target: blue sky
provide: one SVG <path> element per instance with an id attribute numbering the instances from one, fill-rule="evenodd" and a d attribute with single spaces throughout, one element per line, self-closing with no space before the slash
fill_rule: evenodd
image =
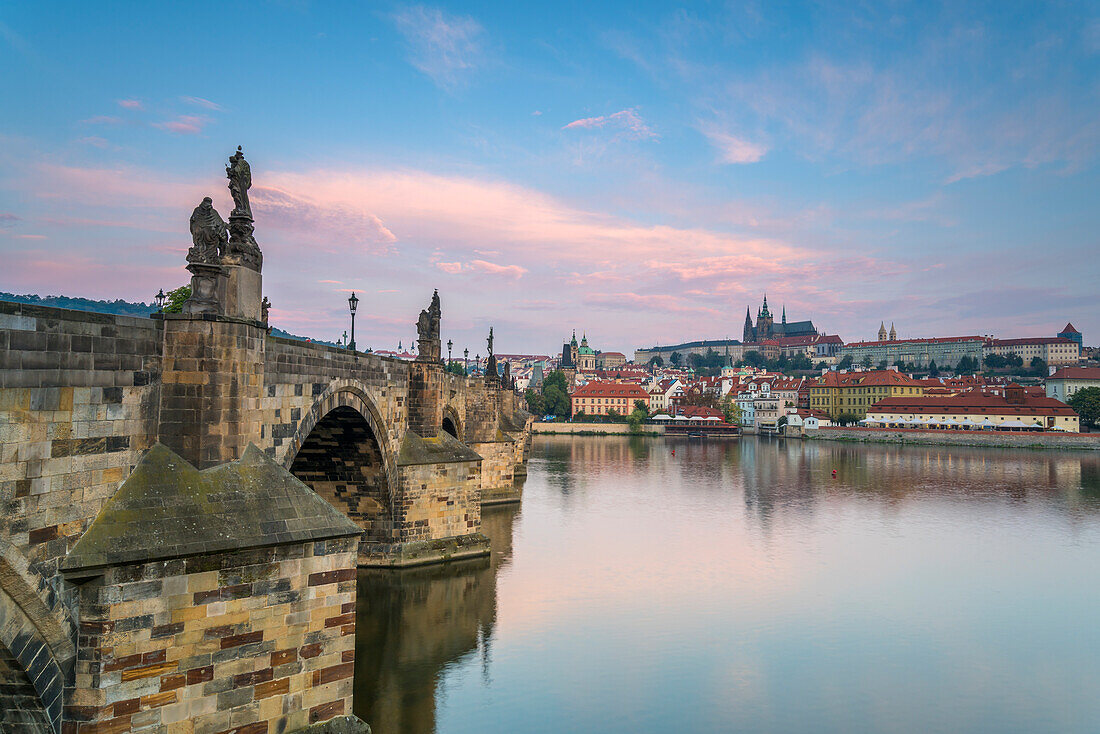
<path id="1" fill-rule="evenodd" d="M 8 102 L 0 119 L 0 290 L 148 300 L 150 293 L 183 283 L 189 212 L 205 194 L 228 216 L 223 163 L 239 143 L 252 163 L 257 238 L 265 252 L 265 285 L 278 326 L 329 339 L 344 330 L 347 290 L 361 296 L 358 342 L 382 349 L 410 342 L 417 313 L 439 287 L 444 309 L 444 337 L 483 352 L 483 332 L 494 323 L 500 351 L 551 351 L 576 327 L 601 348 L 625 351 L 657 342 L 740 335 L 745 310 L 766 290 L 771 304 L 848 340 L 872 337 L 880 321 L 895 322 L 900 335 L 1053 335 L 1069 320 L 1087 335 L 1097 334 L 1098 154 L 1100 150 L 1100 6 L 1096 3 L 703 3 L 680 7 L 665 3 L 441 4 L 271 2 L 210 6 L 151 3 L 22 3 L 0 10 L 0 91 Z"/>

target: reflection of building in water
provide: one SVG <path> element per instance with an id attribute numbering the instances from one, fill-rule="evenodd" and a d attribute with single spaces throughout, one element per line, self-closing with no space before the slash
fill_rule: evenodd
<path id="1" fill-rule="evenodd" d="M 521 506 L 517 504 L 484 507 L 482 511 L 482 531 L 492 540 L 491 558 L 396 571 L 360 570 L 356 631 L 354 712 L 370 724 L 373 730 L 382 734 L 434 732 L 436 721 L 436 691 L 444 667 L 479 649 L 486 656 L 496 617 L 496 575 L 511 560 L 513 524 Z"/>
<path id="2" fill-rule="evenodd" d="M 1068 510 L 1090 501 L 1100 489 L 1100 456 L 1059 452 L 1034 452 L 958 447 L 873 445 L 764 439 L 742 441 L 739 459 L 747 511 L 765 528 L 785 515 L 795 516 L 809 514 L 832 497 L 851 495 L 889 507 L 899 508 L 906 503 L 937 501 L 945 503 L 987 503 L 1001 499 L 1016 503 L 1060 493 Z M 836 469 L 836 480 L 830 475 Z"/>

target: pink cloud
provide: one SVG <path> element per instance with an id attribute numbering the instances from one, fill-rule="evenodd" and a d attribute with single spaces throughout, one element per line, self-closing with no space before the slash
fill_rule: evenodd
<path id="1" fill-rule="evenodd" d="M 160 122 L 152 123 L 152 126 L 174 134 L 187 135 L 196 135 L 201 133 L 204 126 L 208 123 L 208 119 L 202 116 L 194 115 L 181 115 L 173 119 Z"/>
<path id="2" fill-rule="evenodd" d="M 724 130 L 713 124 L 702 124 L 699 129 L 719 152 L 721 162 L 729 164 L 739 164 L 754 163 L 760 161 L 768 151 L 767 145 L 755 143 Z"/>
<path id="3" fill-rule="evenodd" d="M 565 125 L 562 129 L 595 129 L 606 128 L 618 130 L 630 138 L 635 139 L 657 138 L 658 137 L 632 107 L 604 116 L 586 118 L 575 120 Z"/>
<path id="4" fill-rule="evenodd" d="M 117 105 L 125 109 L 139 110 L 143 109 L 143 104 L 140 100 L 132 99 L 117 100 Z"/>
<path id="5" fill-rule="evenodd" d="M 451 274 L 456 274 L 462 271 L 462 264 L 459 262 L 438 262 L 434 265 L 444 272 Z"/>
<path id="6" fill-rule="evenodd" d="M 527 269 L 517 265 L 501 265 L 482 260 L 475 260 L 470 261 L 469 265 L 471 269 L 485 273 L 495 275 L 503 275 L 513 279 L 518 279 L 528 272 Z"/>

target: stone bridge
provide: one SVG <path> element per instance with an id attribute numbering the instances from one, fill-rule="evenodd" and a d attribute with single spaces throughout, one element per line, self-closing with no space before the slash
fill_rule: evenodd
<path id="1" fill-rule="evenodd" d="M 439 357 L 439 299 L 421 318 L 420 359 L 408 362 L 269 335 L 260 275 L 262 258 L 252 236 L 251 212 L 238 207 L 230 218 L 229 233 L 206 256 L 199 252 L 205 233 L 199 207 L 191 220 L 195 245 L 188 256 L 194 294 L 182 312 L 142 319 L 0 302 L 0 605 L 0 732 L 19 731 L 104 730 L 77 724 L 92 680 L 78 661 L 90 611 L 64 567 L 66 558 L 151 446 L 161 443 L 200 470 L 238 460 L 252 443 L 362 528 L 358 565 L 397 567 L 487 554 L 489 542 L 481 532 L 481 504 L 518 500 L 530 434 L 530 418 L 495 374 L 474 378 L 447 373 Z M 271 526 L 271 543 L 283 541 L 295 528 Z M 111 716 L 108 694 L 93 706 Z"/>

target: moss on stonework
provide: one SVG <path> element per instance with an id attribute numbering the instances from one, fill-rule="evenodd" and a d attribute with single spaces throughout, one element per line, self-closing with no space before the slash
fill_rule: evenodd
<path id="1" fill-rule="evenodd" d="M 292 734 L 371 734 L 371 730 L 368 724 L 357 717 L 353 716 L 338 716 L 325 722 L 319 723 L 297 730 Z"/>
<path id="2" fill-rule="evenodd" d="M 159 442 L 146 453 L 129 477 L 104 507 L 63 563 L 63 570 L 74 571 L 112 565 L 147 562 L 197 554 L 224 552 L 246 548 L 306 542 L 362 534 L 360 528 L 251 443 L 239 460 L 200 471 Z"/>
<path id="3" fill-rule="evenodd" d="M 401 445 L 396 462 L 398 466 L 467 462 L 475 462 L 483 460 L 480 455 L 444 431 L 440 431 L 436 437 L 423 438 L 412 431 L 407 431 Z"/>

